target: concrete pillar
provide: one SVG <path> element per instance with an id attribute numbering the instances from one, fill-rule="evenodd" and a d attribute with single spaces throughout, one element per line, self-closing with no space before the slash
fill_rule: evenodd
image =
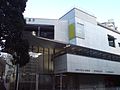
<path id="1" fill-rule="evenodd" d="M 63 85 L 62 81 L 62 77 L 63 79 L 62 74 L 60 74 L 60 90 L 62 90 L 62 83 Z"/>
<path id="2" fill-rule="evenodd" d="M 39 90 L 39 86 L 38 88 L 39 82 L 39 74 L 36 74 L 36 90 Z"/>

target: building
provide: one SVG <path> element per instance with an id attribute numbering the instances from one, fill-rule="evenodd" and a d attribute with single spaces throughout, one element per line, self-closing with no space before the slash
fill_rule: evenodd
<path id="1" fill-rule="evenodd" d="M 3 52 L 1 52 L 0 55 L 0 83 L 5 83 L 3 84 L 7 90 L 9 90 L 10 86 L 9 85 L 15 81 L 15 65 L 12 65 L 11 59 L 12 60 L 13 59 L 11 55 Z M 0 87 L 0 89 L 1 89 L 1 88 Z"/>
<path id="2" fill-rule="evenodd" d="M 22 90 L 27 90 L 25 89 L 32 90 L 107 90 L 105 89 L 115 90 L 120 87 L 120 76 L 119 78 L 120 72 L 120 32 L 113 28 L 108 27 L 102 23 L 98 23 L 95 16 L 76 8 L 74 8 L 71 10 L 59 19 L 50 19 L 30 18 L 26 18 L 27 25 L 25 26 L 26 30 L 24 33 L 24 38 L 25 38 L 29 39 L 30 47 L 30 52 L 36 53 L 40 54 L 31 58 L 30 62 L 26 66 L 22 68 L 20 73 L 19 89 Z"/>

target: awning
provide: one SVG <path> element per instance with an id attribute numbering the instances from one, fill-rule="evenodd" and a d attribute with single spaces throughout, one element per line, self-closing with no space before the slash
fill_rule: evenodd
<path id="1" fill-rule="evenodd" d="M 67 45 L 69 44 L 61 42 L 54 40 L 48 39 L 40 37 L 34 36 L 29 32 L 25 31 L 23 34 L 24 38 L 27 39 L 28 39 L 29 44 L 35 46 L 40 46 L 46 48 L 62 48 L 66 46 Z"/>

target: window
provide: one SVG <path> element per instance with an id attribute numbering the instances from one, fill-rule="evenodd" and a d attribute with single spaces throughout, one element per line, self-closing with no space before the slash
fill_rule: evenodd
<path id="1" fill-rule="evenodd" d="M 118 44 L 120 48 L 120 43 L 118 43 Z"/>
<path id="2" fill-rule="evenodd" d="M 31 22 L 31 18 L 30 19 L 29 17 L 28 22 Z"/>
<path id="3" fill-rule="evenodd" d="M 66 53 L 62 53 L 64 54 L 68 53 L 69 54 L 77 55 L 90 57 L 95 58 L 106 60 L 108 60 L 120 62 L 120 55 L 113 54 L 106 52 L 101 51 L 89 48 L 82 47 L 78 46 L 79 47 L 75 46 L 71 46 L 70 48 L 66 48 Z"/>
<path id="4" fill-rule="evenodd" d="M 76 29 L 76 37 L 82 38 L 86 38 L 85 37 L 84 24 L 78 23 L 77 22 Z"/>
<path id="5" fill-rule="evenodd" d="M 40 26 L 40 29 L 39 36 L 42 37 L 50 39 L 54 39 L 54 26 L 50 26 L 44 25 L 46 26 Z"/>
<path id="6" fill-rule="evenodd" d="M 109 46 L 114 47 L 115 47 L 115 38 L 113 36 L 109 35 L 108 34 L 108 38 Z"/>
<path id="7" fill-rule="evenodd" d="M 25 27 L 25 31 L 27 31 L 31 32 L 32 35 L 36 36 L 50 39 L 54 39 L 54 25 L 40 25 L 32 24 L 34 25 L 30 24 L 27 24 Z"/>

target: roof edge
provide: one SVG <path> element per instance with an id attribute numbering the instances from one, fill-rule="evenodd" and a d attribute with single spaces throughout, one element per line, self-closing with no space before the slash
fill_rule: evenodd
<path id="1" fill-rule="evenodd" d="M 120 34 L 120 32 L 118 31 L 105 26 L 98 22 L 97 21 L 97 25 L 102 27 L 106 29 L 117 33 Z"/>

